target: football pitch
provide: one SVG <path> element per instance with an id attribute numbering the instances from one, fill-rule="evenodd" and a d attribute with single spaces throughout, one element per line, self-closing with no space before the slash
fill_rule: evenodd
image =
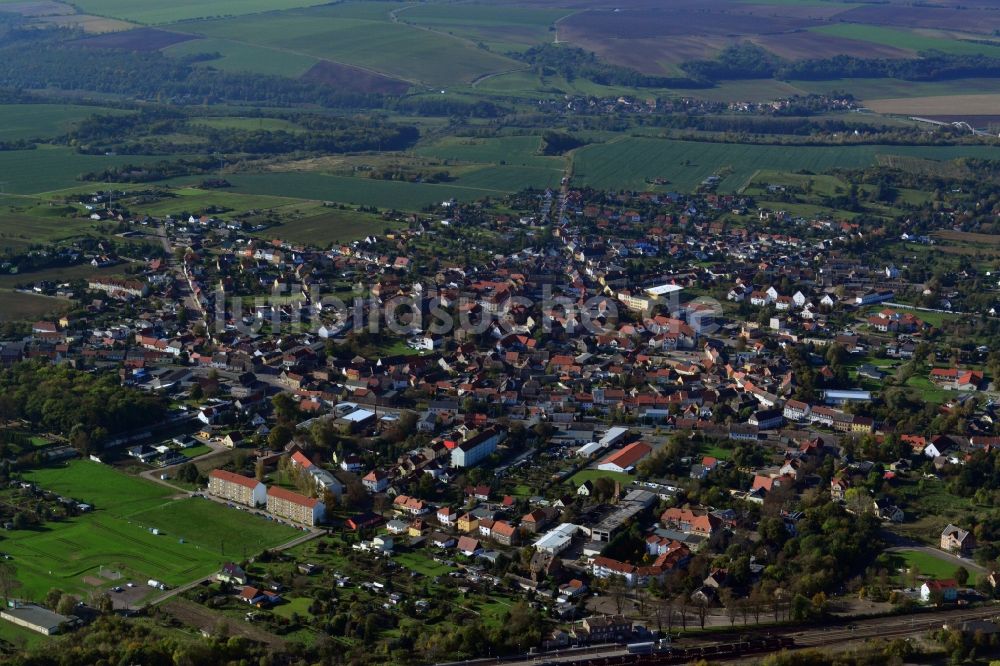
<path id="1" fill-rule="evenodd" d="M 93 511 L 64 521 L 50 521 L 36 529 L 5 532 L 0 548 L 10 556 L 22 586 L 16 596 L 39 600 L 53 587 L 87 597 L 128 581 L 144 587 L 150 578 L 174 587 L 210 574 L 228 560 L 240 560 L 293 539 L 298 531 L 200 497 L 177 497 L 174 490 L 122 473 L 108 466 L 86 461 L 74 461 L 65 466 L 34 470 L 24 476 L 40 488 L 93 505 Z"/>

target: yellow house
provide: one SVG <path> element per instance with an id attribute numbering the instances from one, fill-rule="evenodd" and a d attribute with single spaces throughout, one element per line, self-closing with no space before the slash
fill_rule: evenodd
<path id="1" fill-rule="evenodd" d="M 413 521 L 409 524 L 408 531 L 408 535 L 412 537 L 419 537 L 423 535 L 424 529 L 424 522 L 418 519 Z"/>
<path id="2" fill-rule="evenodd" d="M 458 518 L 457 525 L 459 532 L 469 533 L 478 531 L 479 525 L 479 520 L 470 513 L 466 513 Z"/>

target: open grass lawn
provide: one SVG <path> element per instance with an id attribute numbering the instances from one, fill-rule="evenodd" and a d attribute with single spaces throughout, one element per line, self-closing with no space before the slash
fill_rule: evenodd
<path id="1" fill-rule="evenodd" d="M 24 475 L 41 487 L 94 505 L 94 511 L 64 522 L 47 523 L 41 529 L 7 533 L 2 548 L 12 555 L 24 597 L 38 599 L 53 587 L 81 594 L 103 589 L 130 579 L 141 586 L 151 577 L 175 586 L 209 574 L 228 559 L 239 559 L 294 538 L 298 531 L 200 498 L 171 499 L 172 489 L 121 473 L 110 467 L 86 461 L 75 461 L 66 466 L 38 469 Z M 123 572 L 124 578 L 117 583 L 100 575 L 101 568 Z M 159 536 L 149 532 L 151 526 L 161 530 Z"/>
<path id="2" fill-rule="evenodd" d="M 9 321 L 36 320 L 48 314 L 59 314 L 67 310 L 71 305 L 70 301 L 63 299 L 6 290 L 0 288 L 0 322 Z"/>
<path id="3" fill-rule="evenodd" d="M 188 458 L 192 458 L 212 452 L 212 448 L 206 445 L 197 445 L 186 449 L 181 449 L 181 454 Z"/>
<path id="4" fill-rule="evenodd" d="M 609 478 L 615 481 L 618 481 L 624 486 L 634 481 L 635 477 L 629 474 L 610 471 L 606 471 L 594 469 L 586 469 L 578 472 L 570 478 L 575 487 L 581 485 L 586 481 L 592 481 L 601 478 Z"/>
<path id="5" fill-rule="evenodd" d="M 646 138 L 627 138 L 603 144 L 591 145 L 577 150 L 574 157 L 575 183 L 607 189 L 627 188 L 641 190 L 653 189 L 646 181 L 658 177 L 670 180 L 665 190 L 692 191 L 706 178 L 714 174 L 724 176 L 718 187 L 720 192 L 733 192 L 745 186 L 760 169 L 822 173 L 838 168 L 855 168 L 873 165 L 878 154 L 895 154 L 941 160 L 949 160 L 964 156 L 988 158 L 1000 156 L 1000 151 L 991 146 L 782 146 L 699 142 Z"/>
<path id="6" fill-rule="evenodd" d="M 435 561 L 428 555 L 420 550 L 406 553 L 398 553 L 393 555 L 393 560 L 411 570 L 429 577 L 444 575 L 453 570 L 453 568 L 441 563 Z"/>
<path id="7" fill-rule="evenodd" d="M 926 402 L 931 402 L 942 403 L 954 397 L 961 395 L 961 393 L 953 391 L 949 391 L 939 387 L 932 382 L 927 376 L 914 374 L 907 381 L 905 386 L 912 390 L 918 398 Z"/>
<path id="8" fill-rule="evenodd" d="M 304 206 L 309 203 L 299 199 L 256 194 L 251 192 L 235 193 L 229 189 L 219 190 L 209 190 L 192 187 L 180 187 L 169 191 L 173 196 L 168 196 L 154 202 L 129 205 L 130 209 L 135 212 L 159 217 L 169 215 L 176 217 L 199 213 L 212 207 L 229 211 L 212 214 L 216 217 L 227 219 L 242 217 L 250 210 L 273 210 L 300 205 Z"/>
<path id="9" fill-rule="evenodd" d="M 900 569 L 908 569 L 915 566 L 920 574 L 938 579 L 953 579 L 958 567 L 954 563 L 935 556 L 933 554 L 922 551 L 901 551 L 892 553 L 892 558 L 896 567 Z M 969 572 L 968 585 L 975 585 L 979 575 L 976 571 L 966 567 Z M 904 571 L 900 576 L 906 576 Z"/>
<path id="10" fill-rule="evenodd" d="M 311 618 L 312 614 L 307 611 L 313 600 L 302 597 L 296 597 L 298 598 L 287 599 L 286 602 L 274 607 L 271 611 L 276 615 L 290 619 L 293 614 L 297 614 L 303 617 Z"/>
<path id="11" fill-rule="evenodd" d="M 95 114 L 125 114 L 127 111 L 97 107 L 77 105 L 42 104 L 0 104 L 0 141 L 10 141 L 24 139 L 48 139 L 65 133 L 77 122 Z"/>
<path id="12" fill-rule="evenodd" d="M 716 458 L 718 460 L 729 460 L 733 454 L 733 449 L 729 448 L 725 448 L 716 444 L 711 445 L 705 445 L 701 447 L 701 452 L 703 456 L 708 456 Z"/>

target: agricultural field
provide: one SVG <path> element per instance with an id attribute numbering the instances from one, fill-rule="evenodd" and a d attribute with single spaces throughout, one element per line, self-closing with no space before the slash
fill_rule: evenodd
<path id="1" fill-rule="evenodd" d="M 387 227 L 391 227 L 395 224 L 375 215 L 349 210 L 341 210 L 334 208 L 328 208 L 319 213 L 311 214 L 285 222 L 277 227 L 268 229 L 256 235 L 262 238 L 270 238 L 278 236 L 289 242 L 325 247 L 333 243 L 346 243 L 374 233 L 380 233 Z"/>
<path id="2" fill-rule="evenodd" d="M 858 41 L 887 46 L 911 52 L 910 55 L 920 52 L 933 50 L 955 55 L 985 55 L 995 57 L 1000 56 L 1000 43 L 996 45 L 938 37 L 927 36 L 920 33 L 886 27 L 840 23 L 832 25 L 811 28 L 812 32 L 824 35 L 847 38 Z"/>
<path id="3" fill-rule="evenodd" d="M 464 38 L 479 43 L 486 44 L 491 50 L 502 53 L 524 49 L 551 39 L 555 32 L 551 29 L 558 20 L 571 14 L 573 10 L 519 7 L 515 12 L 508 8 L 485 4 L 423 4 L 396 10 L 397 20 Z"/>
<path id="4" fill-rule="evenodd" d="M 200 38 L 180 42 L 162 50 L 167 56 L 182 57 L 203 54 L 218 54 L 219 57 L 201 61 L 197 65 L 227 71 L 248 71 L 260 74 L 297 78 L 302 76 L 318 63 L 318 59 L 307 55 L 270 48 L 254 44 L 214 38 Z"/>
<path id="5" fill-rule="evenodd" d="M 365 18 L 345 18 L 345 10 L 337 5 L 228 19 L 199 21 L 185 24 L 176 28 L 191 34 L 273 49 L 288 53 L 356 66 L 410 82 L 418 82 L 436 86 L 470 82 L 484 75 L 519 68 L 520 63 L 479 48 L 466 40 L 392 21 L 385 15 L 377 19 Z"/>
<path id="6" fill-rule="evenodd" d="M 1 104 L 0 109 L 0 142 L 33 139 L 48 139 L 66 133 L 78 122 L 96 114 L 123 114 L 128 112 L 115 109 L 77 105 L 41 104 Z"/>
<path id="7" fill-rule="evenodd" d="M 154 0 L 83 0 L 76 3 L 77 7 L 87 13 L 102 16 L 111 17 L 143 24 L 162 24 L 208 17 L 231 16 L 274 11 L 322 4 L 323 0 L 219 0 L 208 3 L 198 0 L 181 0 L 165 3 Z"/>
<path id="8" fill-rule="evenodd" d="M 64 467 L 38 469 L 24 476 L 40 487 L 94 505 L 94 511 L 60 523 L 48 523 L 42 529 L 9 532 L 2 547 L 12 556 L 24 597 L 39 599 L 53 587 L 80 594 L 105 589 L 130 579 L 142 586 L 149 577 L 177 586 L 211 573 L 227 559 L 238 558 L 292 539 L 299 532 L 201 498 L 171 499 L 172 490 L 122 473 L 97 463 L 77 460 Z M 105 573 L 111 570 L 121 572 L 124 577 L 117 583 Z M 149 531 L 153 526 L 161 532 L 158 536 Z"/>
<path id="9" fill-rule="evenodd" d="M 4 289 L 0 289 L 0 322 L 11 321 L 36 320 L 46 315 L 53 314 L 58 314 L 68 309 L 71 305 L 70 301 L 58 298 L 18 292 Z"/>
<path id="10" fill-rule="evenodd" d="M 502 190 L 460 186 L 452 183 L 442 184 L 413 183 L 381 180 L 359 177 L 307 173 L 294 173 L 247 174 L 227 176 L 227 180 L 234 185 L 231 191 L 339 202 L 356 205 L 375 206 L 381 209 L 418 210 L 428 205 L 452 199 L 471 201 L 503 193 Z"/>
<path id="11" fill-rule="evenodd" d="M 838 168 L 857 168 L 874 164 L 877 156 L 886 153 L 940 160 L 949 160 L 964 156 L 997 157 L 997 148 L 987 146 L 787 146 L 696 142 L 662 139 L 628 138 L 607 143 L 587 146 L 574 151 L 574 178 L 580 184 L 609 189 L 627 188 L 636 190 L 651 189 L 646 179 L 667 178 L 667 190 L 688 191 L 695 190 L 703 180 L 715 174 L 723 176 L 718 189 L 722 192 L 733 192 L 745 186 L 759 169 L 823 173 Z"/>
<path id="12" fill-rule="evenodd" d="M 36 150 L 0 151 L 0 193 L 35 194 L 72 187 L 80 184 L 78 177 L 83 174 L 126 164 L 147 164 L 164 158 L 132 155 L 88 155 L 80 154 L 67 147 L 40 145 Z M 94 183 L 94 189 L 99 189 L 101 184 Z"/>
<path id="13" fill-rule="evenodd" d="M 541 137 L 537 135 L 487 138 L 449 137 L 418 148 L 413 151 L 417 155 L 461 162 L 476 163 L 487 163 L 499 165 L 561 169 L 565 166 L 562 158 L 540 155 Z"/>
<path id="14" fill-rule="evenodd" d="M 867 101 L 867 106 L 878 113 L 895 114 L 911 114 L 931 117 L 946 116 L 994 116 L 1000 118 L 1000 92 L 991 94 L 945 95 L 922 97 L 879 99 Z"/>

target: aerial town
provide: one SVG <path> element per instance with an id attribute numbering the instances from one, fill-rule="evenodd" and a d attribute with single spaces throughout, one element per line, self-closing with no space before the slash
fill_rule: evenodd
<path id="1" fill-rule="evenodd" d="M 417 663 L 536 654 L 653 655 L 672 664 L 879 638 L 880 649 L 904 656 L 925 648 L 891 637 L 950 628 L 963 651 L 995 640 L 992 601 L 998 580 L 995 452 L 1000 445 L 992 396 L 1000 353 L 970 341 L 996 333 L 995 314 L 961 315 L 974 304 L 955 278 L 906 261 L 915 248 L 934 245 L 915 219 L 910 228 L 874 227 L 759 208 L 751 197 L 713 194 L 710 182 L 695 195 L 610 194 L 574 188 L 567 177 L 560 190 L 526 191 L 500 204 L 443 202 L 432 211 L 400 217 L 386 232 L 324 250 L 281 241 L 281 225 L 262 231 L 209 216 L 135 217 L 100 191 L 89 200 L 126 235 L 145 239 L 152 255 L 121 277 L 21 285 L 32 293 L 73 295 L 82 306 L 61 318 L 3 330 L 3 445 L 5 595 L 13 600 L 0 618 L 43 635 L 71 632 L 101 611 L 145 615 L 185 630 L 345 655 L 356 664 L 412 655 Z M 111 245 L 79 251 L 80 262 L 122 262 Z M 60 559 L 67 544 L 78 550 L 80 575 Z"/>

